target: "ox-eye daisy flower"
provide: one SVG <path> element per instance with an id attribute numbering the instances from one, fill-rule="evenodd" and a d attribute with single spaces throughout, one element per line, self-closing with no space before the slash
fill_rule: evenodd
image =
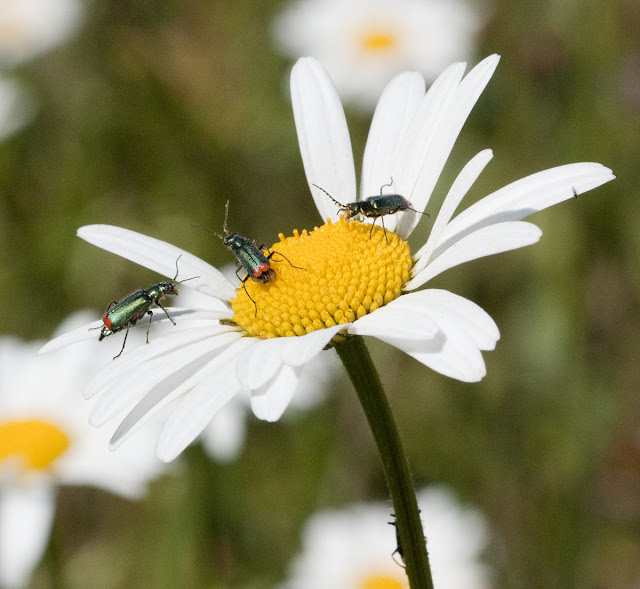
<path id="1" fill-rule="evenodd" d="M 289 404 L 304 366 L 334 340 L 352 335 L 372 335 L 402 350 L 439 373 L 466 382 L 479 381 L 486 373 L 481 351 L 493 349 L 499 337 L 498 328 L 486 312 L 472 302 L 443 289 L 416 290 L 444 270 L 473 259 L 532 244 L 540 238 L 541 230 L 521 218 L 598 186 L 614 178 L 610 170 L 597 163 L 570 164 L 534 174 L 490 194 L 454 217 L 460 201 L 492 157 L 490 149 L 478 153 L 459 173 L 435 218 L 429 240 L 413 255 L 406 240 L 423 216 L 409 210 L 385 217 L 386 234 L 378 222 L 371 233 L 369 224 L 340 218 L 336 206 L 318 186 L 344 204 L 357 200 L 355 171 L 346 120 L 337 92 L 325 70 L 313 58 L 303 58 L 292 68 L 291 85 L 294 114 L 303 161 L 311 192 L 324 224 L 309 231 L 294 230 L 291 236 L 280 235 L 272 249 L 288 259 L 271 262 L 278 278 L 273 282 L 233 285 L 218 270 L 188 252 L 157 239 L 114 226 L 94 225 L 79 228 L 78 235 L 87 241 L 172 278 L 179 256 L 181 277 L 195 277 L 185 285 L 211 297 L 215 305 L 207 309 L 170 309 L 177 326 L 112 362 L 89 383 L 84 396 L 100 395 L 92 413 L 92 424 L 102 425 L 127 408 L 131 409 L 114 434 L 111 445 L 115 448 L 152 414 L 173 401 L 178 400 L 158 439 L 157 453 L 164 460 L 172 460 L 197 437 L 223 406 L 241 391 L 249 391 L 255 416 L 270 421 L 278 420 Z M 393 179 L 392 191 L 404 195 L 419 213 L 423 212 L 464 122 L 497 66 L 498 56 L 489 56 L 463 78 L 465 63 L 453 64 L 426 91 L 422 76 L 409 71 L 396 76 L 383 92 L 374 116 L 363 160 L 360 199 L 376 194 Z M 43 351 L 96 336 L 98 321 L 51 341 Z M 158 324 L 168 322 L 160 312 Z"/>
<path id="2" fill-rule="evenodd" d="M 465 0 L 324 0 L 297 0 L 286 7 L 274 22 L 274 36 L 279 47 L 286 53 L 296 58 L 306 55 L 314 55 L 328 70 L 341 96 L 346 99 L 366 108 L 373 107 L 383 87 L 399 70 L 418 70 L 431 82 L 449 63 L 472 56 L 475 35 L 482 23 L 478 4 Z"/>
<path id="3" fill-rule="evenodd" d="M 292 562 L 289 580 L 280 589 L 403 589 L 409 587 L 405 571 L 399 564 L 401 559 L 396 553 L 394 562 L 392 555 L 397 547 L 394 529 L 387 524 L 391 521 L 389 507 L 381 502 L 355 505 L 345 509 L 321 511 L 312 516 L 305 526 L 302 541 L 302 553 Z M 429 524 L 427 533 L 435 585 L 438 589 L 488 589 L 490 582 L 489 568 L 481 562 L 482 552 L 487 548 L 488 536 L 487 526 L 481 513 L 473 509 L 461 506 L 446 487 L 430 487 L 417 492 L 422 519 Z"/>
<path id="4" fill-rule="evenodd" d="M 14 66 L 52 49 L 72 35 L 81 20 L 82 5 L 80 0 L 0 0 L 0 66 Z"/>
<path id="5" fill-rule="evenodd" d="M 216 268 L 175 246 L 119 227 L 94 225 L 79 229 L 80 238 L 171 277 L 180 257 L 180 271 L 191 287 L 215 299 L 217 308 L 169 310 L 178 326 L 150 343 L 129 351 L 101 371 L 84 390 L 87 397 L 99 395 L 90 420 L 99 426 L 129 409 L 110 442 L 115 448 L 155 412 L 177 400 L 158 438 L 157 453 L 163 460 L 171 460 L 196 438 L 223 407 L 238 393 L 249 392 L 254 415 L 266 420 L 277 420 L 290 402 L 304 366 L 333 342 L 357 391 L 381 455 L 405 553 L 409 581 L 416 587 L 433 587 L 415 496 L 397 431 L 373 364 L 360 336 L 374 336 L 402 350 L 435 371 L 463 381 L 479 381 L 486 372 L 481 352 L 494 348 L 500 332 L 491 318 L 477 304 L 443 289 L 416 290 L 442 272 L 465 261 L 533 244 L 542 234 L 536 226 L 521 220 L 530 214 L 594 188 L 614 178 L 610 170 L 596 163 L 571 164 L 541 172 L 508 185 L 453 216 L 463 197 L 492 157 L 490 149 L 479 153 L 461 170 L 436 216 L 427 242 L 412 256 L 407 240 L 420 219 L 462 126 L 497 66 L 498 56 L 490 56 L 463 77 L 465 64 L 455 64 L 444 71 L 426 93 L 422 75 L 409 72 L 396 76 L 385 89 L 376 108 L 363 160 L 360 199 L 379 194 L 382 186 L 408 199 L 413 209 L 385 217 L 385 228 L 339 217 L 337 205 L 326 195 L 344 204 L 357 200 L 354 162 L 344 113 L 336 90 L 325 70 L 312 58 L 299 59 L 292 71 L 291 86 L 293 109 L 304 166 L 311 192 L 324 224 L 312 229 L 282 234 L 272 248 L 275 280 L 233 285 Z M 44 351 L 94 336 L 98 321 L 50 342 Z"/>
<path id="6" fill-rule="evenodd" d="M 46 547 L 54 516 L 57 486 L 62 485 L 90 485 L 130 498 L 140 497 L 145 490 L 146 483 L 166 469 L 153 453 L 153 431 L 143 432 L 132 441 L 132 447 L 115 453 L 107 452 L 108 432 L 97 430 L 87 425 L 88 407 L 77 404 L 77 397 L 91 374 L 112 357 L 114 348 L 88 344 L 81 349 L 65 349 L 44 357 L 36 357 L 40 342 L 28 343 L 7 336 L 0 338 L 0 586 L 7 589 L 24 586 Z M 89 321 L 85 313 L 71 320 L 76 325 Z"/>

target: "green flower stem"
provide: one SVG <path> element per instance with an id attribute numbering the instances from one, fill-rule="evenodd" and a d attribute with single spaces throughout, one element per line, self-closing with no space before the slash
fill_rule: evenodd
<path id="1" fill-rule="evenodd" d="M 354 336 L 335 346 L 356 391 L 375 439 L 382 462 L 396 517 L 396 524 L 402 546 L 407 575 L 412 589 L 433 589 L 433 584 L 424 535 L 414 488 L 396 425 L 379 376 L 363 340 L 361 336 Z"/>

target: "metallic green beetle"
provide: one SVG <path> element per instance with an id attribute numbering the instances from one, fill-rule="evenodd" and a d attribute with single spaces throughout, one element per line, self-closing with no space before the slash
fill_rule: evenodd
<path id="1" fill-rule="evenodd" d="M 393 184 L 393 178 L 391 183 L 381 186 L 380 195 L 367 197 L 366 199 L 346 204 L 341 203 L 335 199 L 323 188 L 313 183 L 313 185 L 324 193 L 336 204 L 340 207 L 337 213 L 343 213 L 345 221 L 360 214 L 360 215 L 374 219 L 370 229 L 370 237 L 377 218 L 381 220 L 386 241 L 388 242 L 383 216 L 406 210 L 410 210 L 428 217 L 428 213 L 422 213 L 412 208 L 410 203 L 404 196 L 397 194 L 382 194 L 382 189 Z"/>
<path id="2" fill-rule="evenodd" d="M 153 316 L 152 305 L 161 308 L 172 323 L 176 324 L 160 301 L 165 296 L 178 295 L 177 284 L 198 277 L 194 277 L 177 282 L 179 256 L 176 262 L 176 276 L 170 281 L 164 281 L 151 286 L 147 289 L 138 289 L 120 301 L 113 301 L 109 306 L 103 318 L 103 326 L 100 333 L 99 341 L 126 328 L 126 332 L 122 347 L 118 355 L 113 358 L 118 358 L 124 350 L 130 327 L 135 325 L 137 321 L 146 314 L 150 316 L 146 337 L 146 343 L 149 343 L 149 333 L 151 322 Z"/>
<path id="3" fill-rule="evenodd" d="M 258 245 L 256 241 L 252 241 L 241 235 L 229 231 L 227 225 L 228 218 L 229 200 L 225 207 L 225 217 L 223 227 L 224 235 L 192 224 L 194 228 L 213 234 L 222 239 L 224 245 L 232 251 L 236 257 L 237 263 L 236 275 L 243 285 L 246 294 L 254 304 L 257 317 L 257 305 L 255 301 L 249 294 L 246 288 L 246 281 L 250 278 L 255 282 L 267 283 L 276 281 L 276 274 L 270 264 L 272 256 L 276 253 L 287 261 L 291 267 L 298 269 L 305 270 L 305 268 L 294 266 L 282 253 L 271 251 L 263 244 Z M 243 279 L 237 274 L 242 267 L 247 272 Z"/>

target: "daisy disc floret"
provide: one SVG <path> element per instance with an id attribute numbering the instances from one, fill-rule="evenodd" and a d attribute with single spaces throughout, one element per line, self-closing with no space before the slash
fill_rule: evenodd
<path id="1" fill-rule="evenodd" d="M 359 193 L 345 115 L 335 87 L 325 70 L 314 58 L 301 58 L 292 69 L 291 86 L 293 109 L 303 163 L 309 187 L 323 224 L 310 231 L 296 231 L 273 244 L 270 262 L 277 279 L 268 283 L 231 284 L 216 268 L 175 246 L 122 228 L 103 225 L 84 226 L 77 232 L 81 238 L 171 278 L 179 255 L 181 274 L 196 277 L 186 285 L 212 298 L 212 308 L 167 309 L 177 325 L 146 345 L 133 349 L 98 373 L 85 390 L 85 397 L 99 396 L 90 419 L 98 426 L 129 410 L 112 438 L 112 446 L 118 446 L 152 414 L 175 400 L 175 406 L 158 439 L 157 453 L 167 461 L 178 455 L 237 393 L 249 393 L 253 411 L 260 419 L 277 420 L 290 402 L 304 366 L 337 337 L 368 335 L 389 343 L 441 374 L 466 382 L 478 381 L 487 373 L 481 351 L 493 349 L 500 335 L 495 323 L 487 313 L 471 301 L 445 290 L 420 288 L 441 272 L 467 261 L 535 243 L 541 236 L 540 229 L 522 218 L 614 179 L 612 171 L 597 163 L 570 164 L 540 172 L 503 187 L 453 216 L 465 195 L 493 156 L 489 149 L 479 153 L 459 172 L 438 212 L 431 211 L 433 226 L 427 242 L 411 255 L 407 240 L 420 220 L 464 122 L 492 76 L 500 58 L 494 55 L 485 59 L 464 76 L 466 64 L 456 63 L 445 70 L 426 92 L 423 76 L 412 71 L 399 74 L 388 84 L 378 101 L 364 155 Z M 403 195 L 412 208 L 384 217 L 385 229 L 370 226 L 372 219 L 341 219 L 338 203 L 351 203 L 380 193 Z M 101 325 L 97 322 L 49 342 L 44 351 L 95 336 L 87 329 Z"/>
<path id="2" fill-rule="evenodd" d="M 371 235 L 368 224 L 349 222 L 342 219 L 336 223 L 330 222 L 311 231 L 293 232 L 293 236 L 285 238 L 283 234 L 272 249 L 293 262 L 294 266 L 283 261 L 277 264 L 277 280 L 272 284 L 246 282 L 248 295 L 238 289 L 236 298 L 232 302 L 234 321 L 251 335 L 263 338 L 302 336 L 314 331 L 350 323 L 383 306 L 401 295 L 402 288 L 407 281 L 412 263 L 408 244 L 392 233 L 386 238 L 381 227 L 375 227 Z"/>

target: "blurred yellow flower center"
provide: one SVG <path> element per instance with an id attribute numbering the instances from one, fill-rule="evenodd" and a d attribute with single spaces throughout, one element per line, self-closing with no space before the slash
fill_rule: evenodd
<path id="1" fill-rule="evenodd" d="M 412 262 L 408 244 L 392 232 L 386 231 L 388 244 L 381 226 L 375 226 L 370 238 L 370 225 L 357 221 L 341 221 L 334 223 L 328 223 L 310 232 L 294 230 L 292 238 L 279 235 L 280 240 L 270 250 L 273 254 L 270 261 L 276 276 L 274 282 L 260 283 L 250 279 L 245 282 L 247 292 L 241 284 L 232 303 L 235 322 L 246 330 L 249 335 L 264 338 L 304 335 L 313 331 L 351 322 L 373 311 L 397 298 L 408 279 Z"/>
<path id="2" fill-rule="evenodd" d="M 378 31 L 372 31 L 374 32 L 369 32 L 364 35 L 361 40 L 362 46 L 366 51 L 376 51 L 392 49 L 396 42 L 395 36 L 388 32 Z"/>
<path id="3" fill-rule="evenodd" d="M 407 583 L 404 583 L 396 577 L 391 577 L 384 575 L 378 576 L 371 576 L 362 580 L 357 589 L 407 589 Z"/>
<path id="4" fill-rule="evenodd" d="M 0 47 L 7 50 L 14 50 L 26 42 L 30 42 L 32 35 L 32 30 L 22 22 L 17 19 L 12 19 L 11 15 L 4 15 L 0 20 Z"/>
<path id="5" fill-rule="evenodd" d="M 38 420 L 26 420 L 0 423 L 0 463 L 9 458 L 16 458 L 21 460 L 24 467 L 30 470 L 43 470 L 49 467 L 70 445 L 70 440 L 66 433 L 53 424 Z"/>

